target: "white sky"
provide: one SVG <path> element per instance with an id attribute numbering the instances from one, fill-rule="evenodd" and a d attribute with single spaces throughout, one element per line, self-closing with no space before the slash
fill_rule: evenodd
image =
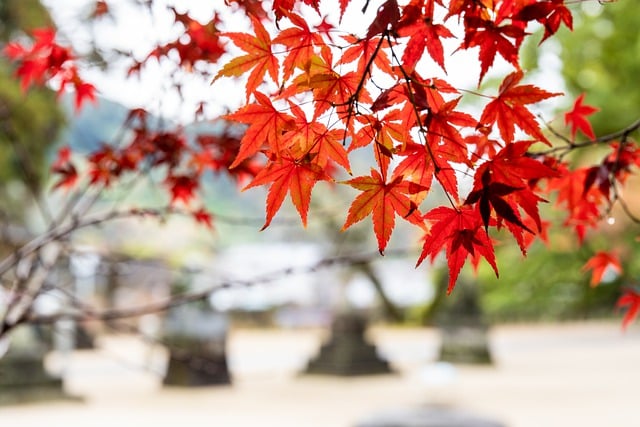
<path id="1" fill-rule="evenodd" d="M 109 5 L 116 18 L 97 25 L 94 34 L 88 33 L 86 27 L 78 24 L 91 8 L 92 0 L 43 0 L 44 4 L 49 7 L 63 34 L 81 51 L 91 37 L 95 36 L 99 46 L 117 48 L 133 52 L 137 59 L 142 59 L 154 45 L 173 40 L 181 29 L 174 24 L 166 5 L 174 5 L 179 11 L 185 11 L 188 4 L 190 15 L 204 23 L 210 19 L 214 7 L 221 11 L 229 10 L 222 0 L 195 1 L 191 0 L 155 0 L 152 16 L 130 5 L 131 0 L 110 0 Z M 182 75 L 184 103 L 169 87 L 167 76 L 170 68 L 159 65 L 151 60 L 145 68 L 141 79 L 123 79 L 124 68 L 109 74 L 98 71 L 85 71 L 84 76 L 97 86 L 101 96 L 120 102 L 129 107 L 144 107 L 156 113 L 160 112 L 165 116 L 185 123 L 193 120 L 193 112 L 198 101 L 207 101 L 207 117 L 211 118 L 224 113 L 226 108 L 238 108 L 244 99 L 242 80 L 226 78 L 219 79 L 214 85 L 192 75 Z M 454 87 L 475 90 L 479 71 L 476 48 L 469 51 L 461 51 L 452 56 L 444 56 L 448 75 L 442 72 L 439 67 L 424 61 L 422 65 L 425 77 L 437 76 L 446 78 Z M 366 16 L 359 11 L 364 1 L 353 0 L 344 17 L 340 28 L 363 35 L 382 0 L 371 0 Z M 553 52 L 553 46 L 547 42 L 544 47 L 552 53 L 542 56 L 545 73 L 538 77 L 538 84 L 549 91 L 563 91 L 559 73 L 559 62 Z M 222 29 L 230 31 L 247 31 L 249 27 L 248 20 L 239 14 L 227 14 L 223 16 L 225 25 Z M 321 1 L 321 13 L 329 15 L 330 22 L 337 23 L 337 1 Z M 511 69 L 500 57 L 485 79 L 510 73 Z M 454 50 L 460 43 L 459 39 L 445 40 L 445 52 Z M 307 15 L 318 23 L 322 20 L 314 11 Z M 227 60 L 222 59 L 220 66 Z"/>

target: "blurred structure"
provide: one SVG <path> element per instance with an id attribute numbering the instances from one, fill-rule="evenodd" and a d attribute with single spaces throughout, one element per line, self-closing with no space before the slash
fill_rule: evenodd
<path id="1" fill-rule="evenodd" d="M 465 412 L 447 408 L 429 407 L 423 408 L 389 411 L 374 415 L 364 422 L 357 424 L 357 427 L 505 427 L 504 425 L 495 421 L 482 418 L 476 416 Z"/>
<path id="2" fill-rule="evenodd" d="M 336 315 L 333 321 L 329 340 L 322 346 L 318 355 L 310 361 L 305 371 L 308 374 L 320 374 L 346 376 L 381 374 L 391 373 L 392 371 L 387 361 L 381 358 L 377 353 L 376 348 L 365 340 L 366 321 L 364 317 L 353 312 L 344 312 Z"/>
<path id="3" fill-rule="evenodd" d="M 169 386 L 201 386 L 225 384 L 231 384 L 231 379 L 227 364 L 226 347 L 228 324 L 226 316 L 215 312 L 208 307 L 189 304 L 172 309 L 167 316 L 164 323 L 163 342 L 167 347 L 169 352 L 169 361 L 163 384 Z"/>
<path id="4" fill-rule="evenodd" d="M 477 285 L 469 282 L 460 280 L 455 289 L 438 308 L 435 317 L 435 321 L 441 332 L 441 339 L 440 360 L 453 363 L 474 364 L 492 364 L 488 338 L 488 326 L 485 321 L 480 304 Z"/>
<path id="5" fill-rule="evenodd" d="M 3 344 L 9 346 L 7 353 L 0 360 L 0 405 L 57 399 L 65 399 L 70 397 L 64 392 L 62 379 L 51 375 L 45 370 L 44 359 L 48 349 L 39 335 L 37 327 L 32 325 L 23 325 L 15 329 L 9 337 L 3 338 L 11 341 Z"/>

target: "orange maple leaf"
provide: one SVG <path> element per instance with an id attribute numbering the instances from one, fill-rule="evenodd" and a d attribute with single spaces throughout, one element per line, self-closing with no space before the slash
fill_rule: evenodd
<path id="1" fill-rule="evenodd" d="M 342 74 L 335 71 L 332 66 L 333 59 L 329 50 L 321 56 L 315 54 L 305 66 L 305 72 L 293 79 L 292 84 L 280 93 L 280 97 L 289 98 L 300 93 L 311 91 L 313 95 L 315 105 L 314 112 L 314 119 L 332 107 L 336 107 L 339 113 L 348 114 L 349 107 L 354 101 L 367 102 L 372 102 L 369 94 L 365 87 L 360 84 L 364 77 L 355 72 L 349 72 Z"/>
<path id="2" fill-rule="evenodd" d="M 386 183 L 383 177 L 376 169 L 371 169 L 371 175 L 357 177 L 345 183 L 363 192 L 354 199 L 350 207 L 346 220 L 342 228 L 343 230 L 371 215 L 375 234 L 378 242 L 378 248 L 381 254 L 386 247 L 395 226 L 395 214 L 417 225 L 422 225 L 423 221 L 416 205 L 409 196 L 425 190 L 423 186 L 403 180 L 401 176 Z"/>
<path id="3" fill-rule="evenodd" d="M 252 156 L 261 150 L 266 144 L 276 156 L 280 153 L 283 142 L 283 132 L 291 128 L 293 121 L 291 116 L 276 109 L 267 96 L 259 92 L 254 92 L 256 102 L 243 107 L 236 112 L 225 116 L 226 119 L 248 124 L 250 124 L 242 139 L 240 148 L 237 156 L 233 163 L 230 165 L 230 169 L 240 165 L 242 161 Z"/>
<path id="4" fill-rule="evenodd" d="M 332 181 L 325 170 L 316 164 L 286 156 L 282 156 L 279 160 L 270 163 L 258 173 L 251 183 L 246 186 L 243 190 L 262 185 L 271 184 L 267 195 L 266 212 L 266 220 L 262 230 L 268 227 L 281 206 L 287 193 L 289 193 L 292 201 L 300 216 L 303 224 L 306 228 L 312 190 L 318 181 Z"/>
<path id="5" fill-rule="evenodd" d="M 231 39 L 235 45 L 248 53 L 234 58 L 223 67 L 213 79 L 213 83 L 220 77 L 225 76 L 229 77 L 233 76 L 237 77 L 242 75 L 251 70 L 246 86 L 246 96 L 248 101 L 250 95 L 254 93 L 260 84 L 264 82 L 265 74 L 268 72 L 273 81 L 278 85 L 279 63 L 276 57 L 271 50 L 272 42 L 268 33 L 258 19 L 252 16 L 251 18 L 256 35 L 255 37 L 249 34 L 232 32 L 223 34 L 224 36 Z"/>
<path id="6" fill-rule="evenodd" d="M 348 64 L 357 60 L 357 67 L 356 72 L 361 75 L 365 75 L 371 60 L 378 69 L 391 76 L 396 76 L 391 65 L 392 64 L 386 52 L 380 47 L 381 39 L 379 36 L 367 39 L 359 39 L 352 35 L 346 35 L 341 37 L 351 45 L 344 50 L 338 64 Z"/>
<path id="7" fill-rule="evenodd" d="M 375 157 L 379 168 L 385 177 L 395 149 L 396 142 L 405 142 L 410 139 L 407 129 L 403 122 L 404 118 L 400 110 L 391 110 L 381 119 L 374 115 L 367 115 L 363 114 L 356 116 L 356 121 L 363 125 L 353 136 L 352 141 L 349 147 L 349 152 L 359 148 L 368 146 L 373 144 Z"/>
<path id="8" fill-rule="evenodd" d="M 296 68 L 304 69 L 316 52 L 316 46 L 325 55 L 331 50 L 325 43 L 320 33 L 311 30 L 304 19 L 295 14 L 291 13 L 286 16 L 295 26 L 281 31 L 273 41 L 273 44 L 280 44 L 285 46 L 288 50 L 287 55 L 283 62 L 283 80 L 288 80 L 294 72 Z"/>
<path id="9" fill-rule="evenodd" d="M 301 158 L 308 154 L 310 161 L 325 169 L 328 164 L 329 160 L 333 160 L 350 173 L 350 164 L 347 153 L 342 143 L 344 138 L 344 131 L 337 129 L 329 129 L 323 124 L 317 121 L 308 121 L 304 112 L 301 108 L 290 102 L 291 110 L 295 117 L 294 125 L 295 129 L 287 132 L 284 139 L 285 145 L 295 157 Z"/>

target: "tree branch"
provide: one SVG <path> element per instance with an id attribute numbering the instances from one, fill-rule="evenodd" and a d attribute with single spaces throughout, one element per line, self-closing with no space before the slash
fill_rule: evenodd
<path id="1" fill-rule="evenodd" d="M 312 273 L 339 265 L 369 265 L 374 259 L 379 259 L 378 251 L 367 253 L 325 258 L 313 264 L 302 267 L 288 267 L 251 280 L 230 280 L 224 281 L 200 291 L 174 295 L 166 300 L 140 306 L 116 309 L 97 310 L 88 306 L 83 306 L 79 311 L 58 313 L 51 315 L 38 315 L 33 313 L 23 321 L 32 324 L 50 324 L 62 319 L 70 319 L 80 321 L 94 320 L 99 321 L 108 321 L 141 316 L 147 314 L 162 312 L 172 308 L 189 303 L 203 300 L 208 298 L 213 294 L 222 290 L 240 288 L 246 288 L 261 284 L 274 283 L 287 276 Z M 397 257 L 403 257 L 415 251 L 409 249 L 399 249 L 385 252 L 386 256 Z"/>

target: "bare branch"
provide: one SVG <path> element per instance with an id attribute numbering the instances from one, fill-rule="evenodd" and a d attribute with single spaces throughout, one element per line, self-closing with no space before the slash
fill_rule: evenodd
<path id="1" fill-rule="evenodd" d="M 261 284 L 274 283 L 288 276 L 302 274 L 314 273 L 327 268 L 342 265 L 356 266 L 361 265 L 368 265 L 374 260 L 380 258 L 378 251 L 365 253 L 325 258 L 313 264 L 302 267 L 288 267 L 251 280 L 228 280 L 199 291 L 175 295 L 165 300 L 146 305 L 127 308 L 98 310 L 85 305 L 81 307 L 76 306 L 76 310 L 72 312 L 63 312 L 51 315 L 42 315 L 32 314 L 24 321 L 33 324 L 49 324 L 62 319 L 108 321 L 141 316 L 147 314 L 162 312 L 174 307 L 206 299 L 215 293 L 225 289 L 246 288 Z M 415 251 L 410 249 L 386 250 L 385 255 L 393 257 L 403 257 Z"/>

